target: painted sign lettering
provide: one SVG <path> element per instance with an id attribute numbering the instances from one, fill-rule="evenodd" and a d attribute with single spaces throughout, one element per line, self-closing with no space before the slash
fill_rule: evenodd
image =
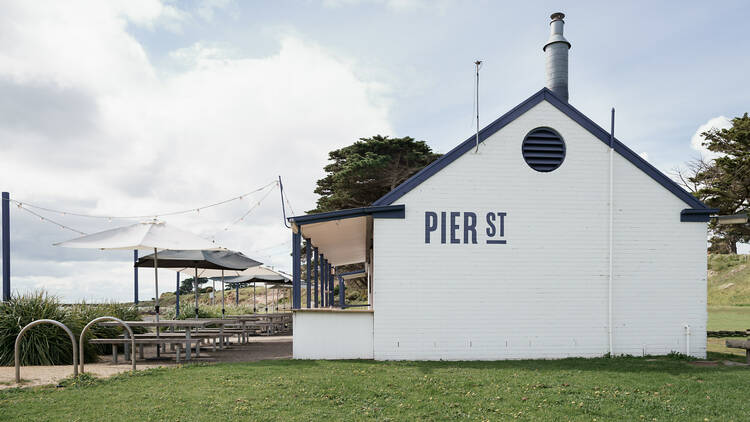
<path id="1" fill-rule="evenodd" d="M 443 211 L 441 212 L 425 211 L 425 243 L 429 244 L 438 239 L 434 239 L 439 228 L 440 244 L 478 244 L 478 221 L 477 213 L 473 212 Z M 506 212 L 492 212 L 486 213 L 483 225 L 484 231 L 479 231 L 485 235 L 485 244 L 506 244 L 505 233 L 505 222 Z"/>

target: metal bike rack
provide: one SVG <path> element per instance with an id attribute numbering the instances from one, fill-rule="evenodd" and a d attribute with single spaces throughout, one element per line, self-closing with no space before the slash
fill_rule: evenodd
<path id="1" fill-rule="evenodd" d="M 58 321 L 49 319 L 43 319 L 39 320 L 36 320 L 23 327 L 16 338 L 15 343 L 15 377 L 16 383 L 20 383 L 21 380 L 20 375 L 20 356 L 19 358 L 20 341 L 24 333 L 29 329 L 39 324 L 48 323 L 59 326 L 64 329 L 71 339 L 73 351 L 73 372 L 74 376 L 78 376 L 78 350 L 75 338 L 71 330 L 65 325 Z"/>
<path id="2" fill-rule="evenodd" d="M 132 329 L 125 322 L 118 318 L 109 316 L 104 316 L 93 319 L 85 326 L 81 332 L 79 344 L 79 354 L 83 357 L 84 349 L 85 334 L 89 327 L 96 323 L 107 320 L 113 321 L 117 322 L 125 328 L 130 336 L 131 342 L 131 350 L 132 370 L 136 371 L 136 359 L 135 338 Z M 84 359 L 80 359 L 80 373 L 84 374 Z"/>

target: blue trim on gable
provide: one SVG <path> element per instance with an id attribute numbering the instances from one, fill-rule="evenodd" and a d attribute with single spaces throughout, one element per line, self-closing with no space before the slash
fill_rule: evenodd
<path id="1" fill-rule="evenodd" d="M 473 149 L 476 143 L 476 136 L 474 135 L 466 140 L 450 151 L 415 174 L 393 190 L 377 200 L 371 205 L 375 206 L 390 205 L 396 200 L 451 163 L 465 153 Z M 544 99 L 544 88 L 484 128 L 479 133 L 479 143 L 481 143 L 493 134 L 532 108 Z"/>
<path id="2" fill-rule="evenodd" d="M 709 222 L 712 214 L 716 214 L 720 211 L 717 209 L 711 209 L 707 208 L 703 209 L 693 209 L 689 208 L 681 211 L 680 216 L 680 222 Z"/>
<path id="3" fill-rule="evenodd" d="M 547 88 L 543 88 L 514 108 L 484 128 L 479 133 L 479 143 L 483 141 L 545 99 L 608 146 L 610 145 L 610 134 L 568 103 L 560 99 Z M 474 135 L 417 173 L 390 192 L 374 202 L 372 206 L 380 206 L 389 205 L 413 189 L 424 181 L 473 148 L 476 143 Z M 705 205 L 641 157 L 615 138 L 614 143 L 614 150 L 661 185 L 694 209 L 709 210 Z"/>
<path id="4" fill-rule="evenodd" d="M 374 218 L 384 218 L 401 219 L 405 218 L 405 207 L 402 203 L 398 205 L 374 206 L 350 209 L 340 210 L 329 212 L 289 217 L 289 221 L 299 226 L 307 224 L 365 216 L 371 215 Z"/>

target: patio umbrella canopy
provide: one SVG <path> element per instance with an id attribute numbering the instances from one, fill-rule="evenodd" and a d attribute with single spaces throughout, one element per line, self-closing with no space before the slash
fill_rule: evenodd
<path id="1" fill-rule="evenodd" d="M 110 249 L 117 250 L 148 249 L 207 250 L 217 250 L 221 249 L 212 242 L 189 232 L 170 226 L 165 222 L 155 220 L 107 230 L 54 244 L 54 246 L 59 246 L 73 248 Z"/>
<path id="2" fill-rule="evenodd" d="M 195 313 L 197 319 L 199 314 L 198 301 L 198 281 L 199 276 L 198 269 L 215 271 L 222 275 L 217 278 L 222 280 L 222 316 L 224 312 L 224 295 L 223 280 L 225 271 L 232 271 L 236 273 L 252 267 L 260 266 L 261 262 L 252 259 L 239 252 L 228 250 L 170 250 L 159 253 L 143 256 L 135 263 L 135 267 L 153 267 L 156 260 L 161 267 L 176 269 L 180 272 L 188 272 L 194 269 Z"/>
<path id="3" fill-rule="evenodd" d="M 262 266 L 256 266 L 245 270 L 236 275 L 224 278 L 225 283 L 234 284 L 236 288 L 236 304 L 239 304 L 239 285 L 253 283 L 253 312 L 257 311 L 256 304 L 255 282 L 283 284 L 292 284 L 291 277 L 284 273 Z M 222 284 L 222 308 L 224 307 L 223 286 Z M 215 276 L 210 278 L 217 279 Z"/>
<path id="4" fill-rule="evenodd" d="M 86 248 L 106 250 L 111 249 L 115 250 L 122 249 L 154 249 L 153 266 L 155 270 L 155 304 L 156 322 L 160 319 L 158 279 L 158 268 L 159 262 L 158 250 L 163 249 L 202 250 L 216 250 L 221 248 L 216 247 L 214 243 L 189 232 L 169 226 L 166 222 L 154 220 L 108 230 L 53 244 L 57 246 L 75 248 Z M 157 357 L 160 350 L 157 346 Z M 157 338 L 159 333 L 157 329 Z"/>
<path id="5" fill-rule="evenodd" d="M 197 265 L 199 269 L 228 270 L 240 271 L 261 265 L 261 263 L 239 252 L 228 250 L 166 250 L 168 251 L 159 252 L 157 256 L 159 266 L 163 268 L 182 269 L 188 271 L 194 269 Z M 138 267 L 153 267 L 154 263 L 154 255 L 150 254 L 139 258 L 135 266 Z"/>

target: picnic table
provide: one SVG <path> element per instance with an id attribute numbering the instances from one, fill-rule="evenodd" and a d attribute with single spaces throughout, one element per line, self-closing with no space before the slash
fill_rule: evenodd
<path id="1" fill-rule="evenodd" d="M 224 325 L 238 322 L 237 320 L 227 319 L 188 319 L 184 320 L 174 320 L 146 321 L 142 320 L 134 321 L 123 321 L 131 327 L 156 327 L 158 337 L 158 329 L 162 327 L 169 328 L 173 333 L 176 328 L 184 328 L 185 338 L 185 360 L 191 360 L 191 331 L 194 329 L 198 330 L 209 325 L 219 325 L 220 332 L 219 336 L 221 337 L 220 348 L 224 349 L 224 335 L 223 331 Z M 101 325 L 110 326 L 120 326 L 115 322 L 102 322 Z"/>
<path id="2" fill-rule="evenodd" d="M 280 325 L 283 329 L 285 324 L 291 321 L 291 313 L 272 313 L 268 314 L 258 314 L 236 315 L 229 315 L 225 318 L 239 320 L 242 327 L 243 332 L 246 332 L 248 323 L 260 326 L 266 328 L 266 334 L 268 335 L 272 334 L 275 328 Z"/>

